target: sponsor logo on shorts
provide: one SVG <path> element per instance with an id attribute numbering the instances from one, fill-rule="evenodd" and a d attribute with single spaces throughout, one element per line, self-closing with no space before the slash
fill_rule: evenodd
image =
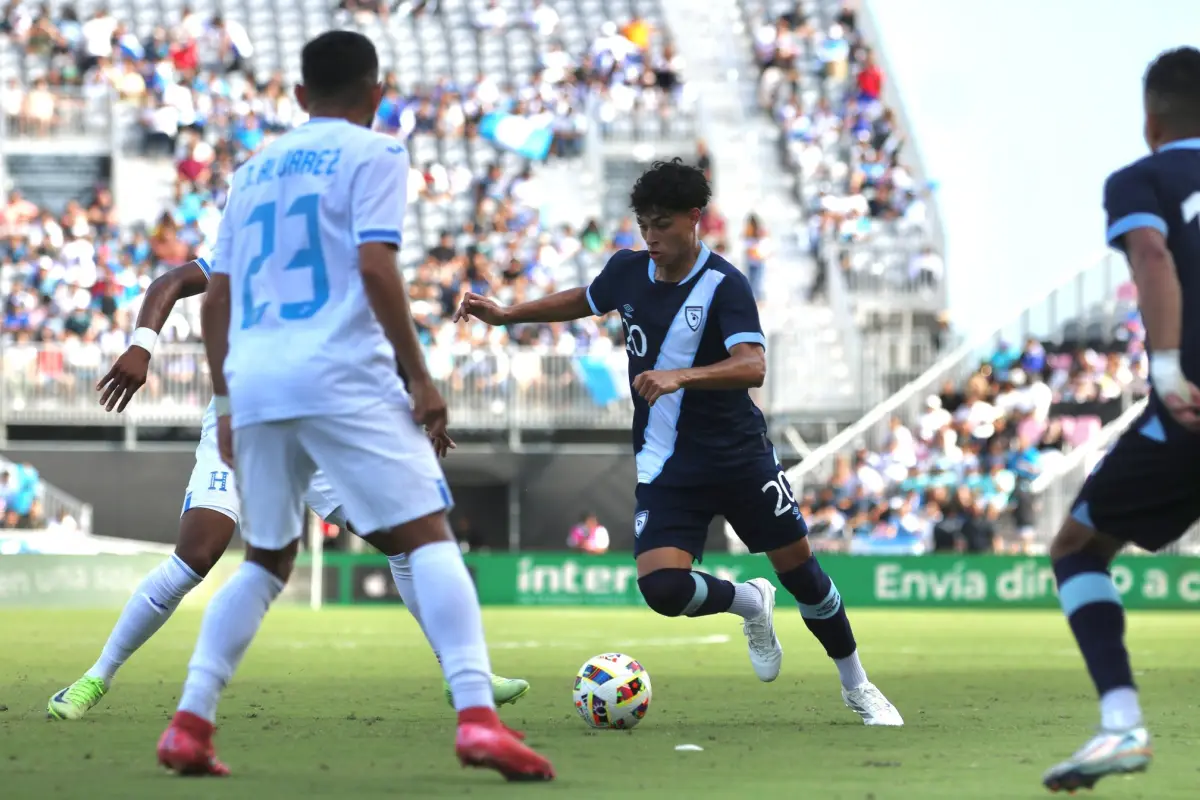
<path id="1" fill-rule="evenodd" d="M 634 522 L 634 528 L 635 538 L 641 535 L 644 529 L 648 519 L 649 513 L 648 511 L 643 511 L 636 514 Z"/>

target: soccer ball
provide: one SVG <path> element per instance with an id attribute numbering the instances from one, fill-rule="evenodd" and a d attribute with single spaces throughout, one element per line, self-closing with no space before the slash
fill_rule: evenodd
<path id="1" fill-rule="evenodd" d="M 576 709 L 586 724 L 593 728 L 631 730 L 644 718 L 651 701 L 651 685 L 649 676 L 640 663 L 629 656 L 617 653 L 607 653 L 590 658 L 580 669 L 575 679 L 573 697 Z"/>

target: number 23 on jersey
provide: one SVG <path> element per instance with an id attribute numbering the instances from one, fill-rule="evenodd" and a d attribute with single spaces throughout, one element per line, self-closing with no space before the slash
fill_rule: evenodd
<path id="1" fill-rule="evenodd" d="M 320 198 L 319 194 L 308 194 L 297 198 L 286 211 L 285 219 L 296 217 L 302 218 L 308 242 L 297 249 L 282 269 L 286 271 L 308 269 L 311 286 L 311 300 L 282 303 L 278 312 L 280 319 L 289 321 L 308 319 L 317 313 L 329 300 L 330 290 L 325 258 L 322 250 L 318 217 Z M 277 241 L 276 219 L 277 205 L 272 201 L 257 205 L 247 218 L 246 229 L 256 225 L 260 228 L 261 244 L 260 253 L 250 261 L 242 286 L 243 319 L 241 329 L 248 329 L 260 323 L 269 306 L 267 302 L 255 304 L 251 283 L 276 253 Z"/>

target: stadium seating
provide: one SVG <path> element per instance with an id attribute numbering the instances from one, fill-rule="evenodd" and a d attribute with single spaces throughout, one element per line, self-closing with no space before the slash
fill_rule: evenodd
<path id="1" fill-rule="evenodd" d="M 1034 500 L 1029 491 L 1032 481 L 1070 451 L 1090 440 L 1148 388 L 1144 335 L 1128 285 L 1122 288 L 1116 327 L 1087 319 L 1067 321 L 1053 341 L 1030 340 L 1022 346 L 1002 342 L 964 383 L 951 382 L 926 400 L 924 411 L 912 420 L 894 417 L 882 448 L 838 456 L 828 482 L 805 485 L 801 498 L 802 509 L 812 525 L 814 544 L 820 548 L 855 552 L 912 553 L 935 551 L 1023 551 L 1032 547 Z"/>
<path id="2" fill-rule="evenodd" d="M 595 322 L 494 331 L 459 329 L 445 324 L 460 292 L 467 287 L 513 301 L 588 281 L 614 247 L 637 245 L 634 236 L 614 220 L 576 219 L 551 226 L 545 213 L 565 185 L 539 186 L 540 168 L 518 155 L 519 143 L 489 141 L 481 131 L 480 116 L 493 109 L 555 117 L 551 160 L 576 161 L 592 98 L 608 109 L 600 117 L 609 135 L 671 103 L 674 95 L 654 89 L 666 40 L 657 0 L 555 0 L 533 10 L 514 0 L 491 5 L 455 0 L 427 3 L 420 14 L 404 3 L 395 14 L 337 10 L 323 0 L 266 3 L 165 0 L 117 0 L 108 6 L 115 37 L 112 64 L 88 55 L 97 49 L 86 34 L 105 30 L 98 4 L 78 5 L 82 27 L 57 3 L 46 19 L 12 10 L 0 46 L 0 63 L 10 69 L 10 125 L 17 134 L 37 137 L 56 133 L 38 126 L 31 99 L 47 79 L 61 115 L 70 93 L 111 86 L 120 96 L 128 146 L 150 158 L 175 158 L 175 195 L 166 213 L 146 231 L 117 227 L 110 197 L 99 195 L 76 222 L 79 241 L 57 246 L 67 222 L 14 196 L 5 211 L 5 232 L 17 235 L 5 247 L 6 331 L 14 340 L 7 379 L 24 410 L 58 411 L 83 404 L 100 365 L 124 349 L 144 289 L 162 269 L 211 252 L 229 174 L 256 148 L 303 117 L 287 97 L 298 73 L 302 41 L 339 23 L 359 28 L 378 43 L 391 99 L 415 108 L 416 129 L 407 138 L 413 162 L 402 260 L 413 296 L 415 315 L 435 372 L 455 390 L 474 396 L 483 416 L 497 416 L 510 395 L 541 389 L 544 405 L 574 394 L 601 408 L 612 407 L 625 388 L 607 358 L 622 342 L 619 327 Z M 182 354 L 147 389 L 147 394 L 197 409 L 206 399 L 202 359 Z M 181 304 L 166 328 L 164 340 L 196 341 L 199 331 L 195 302 Z M 506 346 L 512 340 L 547 358 L 509 357 Z M 56 243 L 41 265 L 31 255 L 42 241 Z M 615 28 L 632 20 L 623 30 L 644 48 L 644 58 Z M 653 124 L 671 124 L 671 114 L 653 113 Z M 433 111 L 425 121 L 419 101 L 428 98 Z M 66 250 L 85 264 L 67 266 Z M 199 70 L 194 81 L 182 77 L 193 65 Z"/>
<path id="3" fill-rule="evenodd" d="M 856 24 L 856 13 L 837 0 L 810 0 L 798 4 L 782 0 L 740 0 L 745 22 L 752 32 L 760 66 L 759 103 L 781 125 L 781 159 L 796 175 L 796 198 L 810 215 L 810 241 L 819 258 L 841 266 L 851 291 L 861 299 L 876 298 L 890 304 L 915 302 L 919 306 L 940 305 L 941 263 L 936 254 L 926 250 L 932 239 L 927 203 L 929 187 L 921 185 L 903 164 L 902 149 L 905 141 L 894 111 L 882 102 L 882 72 Z"/>

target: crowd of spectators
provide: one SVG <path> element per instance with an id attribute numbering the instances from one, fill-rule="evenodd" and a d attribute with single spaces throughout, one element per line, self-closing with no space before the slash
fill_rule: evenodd
<path id="1" fill-rule="evenodd" d="M 892 419 L 885 444 L 879 451 L 860 450 L 837 461 L 828 484 L 805 487 L 800 500 L 805 517 L 812 523 L 814 541 L 826 548 L 856 552 L 1028 552 L 1033 544 L 1033 500 L 1029 486 L 1045 470 L 1118 416 L 1130 400 L 1147 392 L 1147 362 L 1140 320 L 1135 309 L 1127 312 L 1105 342 L 1072 341 L 1048 347 L 1032 337 L 1021 348 L 1002 343 L 963 384 L 949 383 L 927 398 L 924 410 L 915 420 Z"/>
<path id="2" fill-rule="evenodd" d="M 761 107 L 781 128 L 781 160 L 797 177 L 799 198 L 809 215 L 809 243 L 819 263 L 830 261 L 841 268 L 851 289 L 888 289 L 919 293 L 939 286 L 942 275 L 941 257 L 929 247 L 928 201 L 933 187 L 919 182 L 902 161 L 901 152 L 905 141 L 895 114 L 883 101 L 884 74 L 871 47 L 865 42 L 849 3 L 824 23 L 815 16 L 806 15 L 799 4 L 791 13 L 760 19 L 753 33 L 756 58 L 761 70 L 757 96 Z M 812 295 L 824 293 L 824 272 L 819 269 Z"/>
<path id="3" fill-rule="evenodd" d="M 210 257 L 232 173 L 253 153 L 305 118 L 282 74 L 257 75 L 254 44 L 241 24 L 184 8 L 178 19 L 166 19 L 143 39 L 102 6 L 82 20 L 70 5 L 53 9 L 13 0 L 4 11 L 3 30 L 37 66 L 23 85 L 14 75 L 4 96 L 9 122 L 29 135 L 52 132 L 71 96 L 51 92 L 73 86 L 80 93 L 112 91 L 137 109 L 144 154 L 175 160 L 176 178 L 170 206 L 152 226 L 121 225 L 106 187 L 58 212 L 38 207 L 13 190 L 0 214 L 0 295 L 3 299 L 6 374 L 59 397 L 86 396 L 110 360 L 125 348 L 144 290 L 158 274 L 199 256 Z M 613 249 L 641 245 L 630 221 L 581 220 L 578 225 L 547 226 L 539 211 L 552 201 L 539 186 L 536 166 L 507 157 L 479 139 L 478 124 L 492 110 L 550 120 L 555 134 L 551 157 L 576 158 L 586 123 L 582 110 L 589 92 L 599 98 L 602 124 L 636 107 L 667 108 L 681 85 L 678 59 L 645 19 L 604 22 L 586 52 L 567 54 L 556 36 L 559 20 L 552 6 L 534 0 L 524 17 L 512 19 L 492 1 L 474 19 L 479 37 L 521 25 L 539 42 L 540 67 L 516 86 L 486 74 L 463 86 L 445 77 L 430 86 L 403 86 L 388 72 L 379 122 L 419 151 L 421 143 L 469 142 L 491 164 L 478 172 L 466 161 L 413 160 L 408 188 L 410 204 L 442 211 L 439 242 L 406 268 L 415 316 L 435 374 L 457 385 L 484 388 L 513 378 L 521 387 L 547 380 L 571 382 L 573 373 L 544 377 L 539 358 L 510 360 L 497 355 L 514 341 L 539 354 L 605 354 L 622 345 L 619 323 L 595 321 L 502 329 L 447 324 L 461 293 L 469 289 L 509 302 L 536 297 L 585 280 Z M 347 15 L 438 14 L 438 2 L 408 4 L 343 3 Z M 184 303 L 168 324 L 163 340 L 198 341 L 196 305 Z M 193 376 L 182 373 L 161 379 L 191 385 Z"/>

